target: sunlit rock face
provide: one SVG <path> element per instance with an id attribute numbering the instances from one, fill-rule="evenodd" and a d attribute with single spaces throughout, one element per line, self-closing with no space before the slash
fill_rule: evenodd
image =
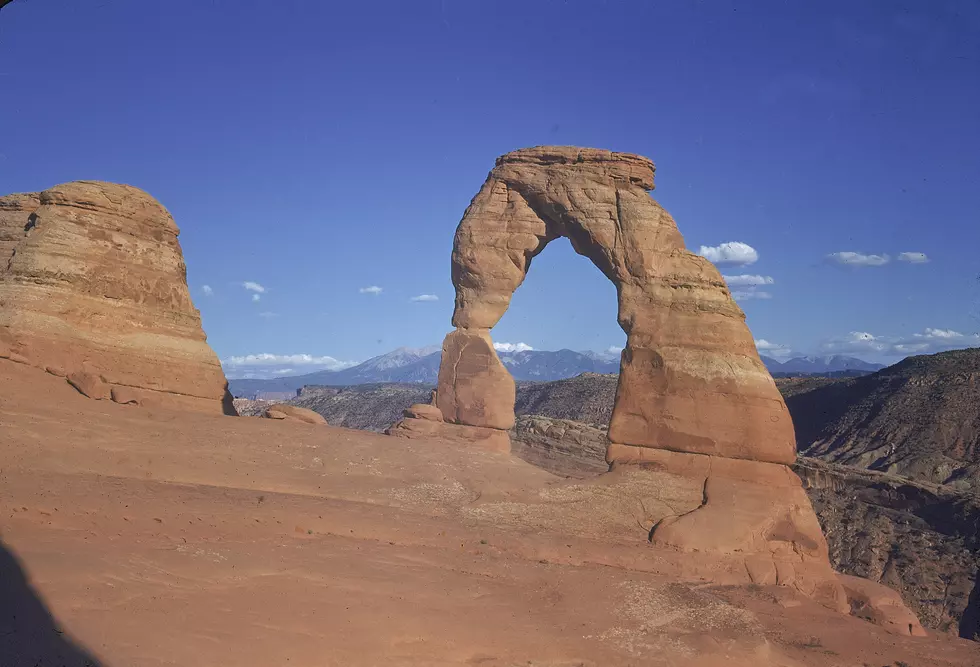
<path id="1" fill-rule="evenodd" d="M 37 194 L 12 195 L 0 198 L 0 354 L 77 380 L 75 387 L 88 387 L 94 399 L 113 396 L 112 387 L 126 387 L 132 391 L 116 391 L 128 403 L 158 402 L 185 408 L 234 414 L 223 371 L 203 332 L 199 313 L 191 301 L 176 223 L 166 209 L 150 195 L 134 187 L 94 181 L 79 181 L 56 186 Z"/>

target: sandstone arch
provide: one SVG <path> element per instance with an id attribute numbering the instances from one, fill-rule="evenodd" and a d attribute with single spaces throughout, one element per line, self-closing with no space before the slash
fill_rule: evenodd
<path id="1" fill-rule="evenodd" d="M 502 430 L 510 429 L 514 421 L 514 382 L 494 351 L 489 332 L 507 310 L 513 292 L 522 283 L 532 260 L 552 239 L 567 237 L 577 252 L 587 257 L 616 285 L 619 305 L 618 321 L 628 336 L 609 434 L 611 442 L 607 458 L 612 462 L 643 458 L 641 447 L 788 464 L 795 459 L 795 434 L 785 404 L 759 357 L 742 313 L 714 265 L 687 250 L 674 219 L 647 193 L 654 188 L 654 164 L 647 158 L 630 154 L 575 147 L 535 147 L 502 155 L 464 214 L 455 235 L 451 274 L 456 291 L 453 330 L 444 341 L 436 402 L 446 422 Z"/>

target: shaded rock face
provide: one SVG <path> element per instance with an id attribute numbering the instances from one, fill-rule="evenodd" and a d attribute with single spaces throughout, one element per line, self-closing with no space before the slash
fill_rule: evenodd
<path id="1" fill-rule="evenodd" d="M 628 335 L 609 432 L 610 441 L 631 446 L 790 464 L 795 456 L 793 427 L 781 397 L 759 357 L 743 315 L 713 264 L 687 251 L 673 218 L 647 194 L 653 188 L 654 164 L 637 155 L 573 147 L 537 147 L 502 155 L 457 228 L 452 257 L 452 277 L 456 290 L 454 326 L 443 347 L 437 403 L 448 422 L 506 430 L 513 425 L 514 384 L 493 349 L 489 333 L 507 309 L 512 294 L 523 281 L 532 260 L 552 239 L 567 237 L 577 252 L 589 258 L 616 285 L 619 296 L 619 323 Z"/>
<path id="2" fill-rule="evenodd" d="M 324 416 L 331 425 L 382 432 L 404 416 L 404 410 L 413 404 L 431 401 L 432 390 L 424 386 L 405 384 L 371 384 L 339 388 L 311 386 L 303 387 L 298 396 L 288 403 L 313 410 Z"/>
<path id="3" fill-rule="evenodd" d="M 585 373 L 571 378 L 548 382 L 518 384 L 515 411 L 517 415 L 538 415 L 583 422 L 607 432 L 618 383 L 618 375 L 606 374 Z"/>
<path id="4" fill-rule="evenodd" d="M 609 468 L 604 459 L 608 441 L 605 431 L 571 420 L 550 418 L 537 415 L 523 415 L 518 417 L 511 436 L 513 454 L 530 463 L 559 475 L 576 478 L 586 478 L 606 472 Z"/>
<path id="5" fill-rule="evenodd" d="M 148 389 L 145 402 L 234 414 L 223 371 L 202 330 L 199 313 L 192 303 L 186 283 L 186 269 L 177 238 L 179 231 L 168 211 L 147 193 L 130 186 L 90 181 L 62 184 L 35 195 L 11 195 L 0 199 L 0 345 L 11 358 L 42 368 L 53 368 L 68 376 L 83 373 L 91 379 L 89 386 L 105 385 Z"/>
<path id="6" fill-rule="evenodd" d="M 975 495 L 958 493 L 948 486 L 935 485 L 877 472 L 862 470 L 802 457 L 794 468 L 803 481 L 829 543 L 831 564 L 840 572 L 879 582 L 899 592 L 926 628 L 980 641 L 980 579 L 980 500 Z"/>
<path id="7" fill-rule="evenodd" d="M 876 470 L 941 484 L 951 484 L 967 489 L 980 490 L 980 349 L 966 349 L 910 358 L 876 373 L 859 378 L 823 384 L 786 398 L 797 428 L 798 445 L 803 454 L 829 461 Z"/>

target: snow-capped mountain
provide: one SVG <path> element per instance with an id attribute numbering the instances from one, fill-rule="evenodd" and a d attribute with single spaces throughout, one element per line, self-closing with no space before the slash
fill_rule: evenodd
<path id="1" fill-rule="evenodd" d="M 422 348 L 400 348 L 345 369 L 330 371 L 320 371 L 303 375 L 270 379 L 233 379 L 228 382 L 233 395 L 249 397 L 268 392 L 294 392 L 306 385 L 324 385 L 341 386 L 380 383 L 419 383 L 433 386 L 437 383 L 441 346 L 429 346 Z M 585 372 L 602 373 L 619 373 L 620 352 L 616 350 L 580 352 L 565 349 L 557 351 L 525 350 L 513 352 L 498 351 L 498 356 L 517 381 L 549 381 L 573 377 Z M 835 355 L 824 357 L 799 357 L 783 362 L 763 356 L 762 361 L 773 375 L 813 375 L 852 372 L 874 372 L 883 366 L 852 357 Z"/>
<path id="2" fill-rule="evenodd" d="M 846 371 L 857 371 L 872 372 L 882 369 L 885 365 L 868 362 L 854 357 L 840 355 L 832 355 L 828 356 L 804 356 L 792 358 L 784 362 L 780 362 L 763 356 L 763 361 L 772 373 L 778 372 L 782 374 L 817 374 L 838 373 Z"/>
<path id="3" fill-rule="evenodd" d="M 295 391 L 306 385 L 329 385 L 338 386 L 377 383 L 419 383 L 436 385 L 441 355 L 440 345 L 416 349 L 400 348 L 346 369 L 334 371 L 320 371 L 303 375 L 270 379 L 233 379 L 228 382 L 234 396 L 251 396 L 267 392 Z M 569 350 L 549 351 L 524 350 L 516 352 L 497 352 L 502 361 L 517 381 L 547 381 L 571 377 L 586 372 L 615 373 L 619 371 L 619 354 L 589 352 L 585 353 Z"/>

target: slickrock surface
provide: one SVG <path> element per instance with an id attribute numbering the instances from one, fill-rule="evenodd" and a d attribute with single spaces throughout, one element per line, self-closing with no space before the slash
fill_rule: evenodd
<path id="1" fill-rule="evenodd" d="M 960 484 L 943 485 L 803 458 L 794 465 L 815 508 L 829 546 L 830 562 L 837 571 L 879 581 L 898 592 L 927 629 L 980 640 L 980 584 L 976 584 L 980 560 L 980 499 L 957 488 Z M 513 454 L 562 477 L 589 478 L 606 472 L 606 431 L 618 377 L 588 373 L 570 379 L 537 383 L 517 383 L 517 424 L 511 432 Z M 429 398 L 427 388 L 413 385 L 371 385 L 333 390 L 343 402 L 332 399 L 316 403 L 331 423 L 383 431 L 412 403 Z M 792 396 L 836 383 L 851 381 L 820 378 L 775 379 L 793 409 Z M 310 397 L 321 390 L 309 389 Z"/>
<path id="2" fill-rule="evenodd" d="M 0 600 L 0 629 L 29 609 L 37 623 L 31 642 L 17 644 L 18 635 L 0 632 L 0 657 L 18 648 L 31 665 L 69 641 L 107 667 L 337 665 L 600 667 L 785 667 L 896 666 L 965 667 L 977 664 L 977 644 L 942 636 L 912 637 L 889 634 L 882 627 L 830 610 L 789 586 L 751 585 L 745 567 L 705 553 L 683 552 L 648 542 L 650 522 L 701 503 L 701 486 L 676 483 L 661 471 L 631 465 L 589 481 L 562 480 L 511 456 L 427 439 L 401 439 L 331 427 L 134 407 L 86 399 L 61 379 L 25 365 L 0 360 L 0 562 L 5 594 Z"/>
<path id="3" fill-rule="evenodd" d="M 217 357 L 206 342 L 199 315 L 190 298 L 176 224 L 166 209 L 144 191 L 130 186 L 91 181 L 80 181 L 59 185 L 36 195 L 12 195 L 0 198 L 0 344 L 0 355 L 68 376 L 83 372 L 109 385 L 142 389 L 145 403 L 159 402 L 188 408 L 233 414 L 227 383 Z"/>
<path id="4" fill-rule="evenodd" d="M 533 258 L 557 237 L 568 237 L 577 252 L 589 258 L 616 285 L 619 295 L 619 322 L 628 336 L 609 433 L 611 442 L 634 446 L 788 464 L 794 460 L 794 433 L 784 403 L 758 355 L 744 317 L 712 263 L 687 251 L 673 218 L 648 195 L 654 184 L 654 165 L 649 159 L 634 155 L 587 148 L 545 146 L 515 151 L 501 157 L 466 211 L 456 231 L 452 261 L 452 277 L 456 290 L 454 331 L 447 336 L 443 349 L 436 402 L 448 422 L 505 430 L 513 426 L 514 385 L 493 349 L 489 334 L 508 307 L 513 292 L 522 282 Z"/>

